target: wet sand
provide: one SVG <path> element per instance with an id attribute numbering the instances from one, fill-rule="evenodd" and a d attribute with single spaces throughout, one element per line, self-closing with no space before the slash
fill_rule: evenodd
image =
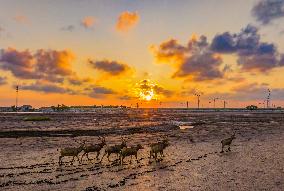
<path id="1" fill-rule="evenodd" d="M 62 113 L 52 114 L 43 114 L 50 117 L 51 121 L 33 122 L 26 122 L 22 120 L 27 114 L 0 114 L 1 125 L 0 134 L 0 190 L 139 190 L 274 190 L 284 190 L 284 113 L 277 113 L 227 112 L 193 113 L 186 110 L 115 110 L 113 111 L 83 114 Z M 126 158 L 124 166 L 118 164 L 114 154 L 111 158 L 112 162 L 108 162 L 106 158 L 100 163 L 95 160 L 90 162 L 85 159 L 81 165 L 77 161 L 71 166 L 69 162 L 72 158 L 64 158 L 64 165 L 58 166 L 58 148 L 78 145 L 75 141 L 79 142 L 84 140 L 90 143 L 98 143 L 97 135 L 104 135 L 108 145 L 120 143 L 120 136 L 126 137 L 129 146 L 140 143 L 146 148 L 138 152 L 139 164 L 134 160 L 130 164 L 130 158 Z M 165 151 L 164 161 L 156 162 L 149 158 L 149 144 L 160 139 L 164 135 L 168 136 L 171 145 Z M 237 133 L 231 147 L 231 152 L 220 153 L 221 149 L 221 140 L 230 136 L 233 132 Z M 193 126 L 193 128 L 185 129 L 180 129 L 178 125 Z M 95 158 L 94 153 L 89 156 Z"/>

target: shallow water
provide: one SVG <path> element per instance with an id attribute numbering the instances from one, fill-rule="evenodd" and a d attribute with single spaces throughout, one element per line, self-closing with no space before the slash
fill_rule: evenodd
<path id="1" fill-rule="evenodd" d="M 181 126 L 178 127 L 182 130 L 195 128 L 193 127 L 195 126 L 188 125 L 183 125 Z"/>

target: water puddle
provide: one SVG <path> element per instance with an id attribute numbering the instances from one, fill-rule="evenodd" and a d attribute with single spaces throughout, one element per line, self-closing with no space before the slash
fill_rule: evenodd
<path id="1" fill-rule="evenodd" d="M 194 128 L 194 126 L 190 125 L 181 125 L 179 126 L 180 130 L 190 129 Z"/>
<path id="2" fill-rule="evenodd" d="M 193 126 L 192 122 L 177 121 L 172 121 L 172 124 L 178 126 L 180 130 L 190 129 L 194 128 L 194 124 Z"/>

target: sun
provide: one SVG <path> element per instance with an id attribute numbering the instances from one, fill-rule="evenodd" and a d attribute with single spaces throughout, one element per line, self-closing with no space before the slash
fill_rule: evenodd
<path id="1" fill-rule="evenodd" d="M 154 91 L 151 89 L 147 91 L 140 91 L 140 98 L 143 100 L 149 101 L 152 100 L 153 96 L 154 98 Z"/>
<path id="2" fill-rule="evenodd" d="M 160 90 L 160 86 L 149 79 L 145 79 L 136 83 L 133 89 L 133 92 L 136 98 L 137 98 L 140 100 L 146 101 L 149 102 L 153 100 L 154 101 L 158 101 L 160 98 L 159 92 Z"/>

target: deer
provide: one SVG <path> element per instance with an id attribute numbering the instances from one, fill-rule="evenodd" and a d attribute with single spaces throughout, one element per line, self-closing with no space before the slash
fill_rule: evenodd
<path id="1" fill-rule="evenodd" d="M 100 161 L 101 162 L 105 156 L 106 154 L 109 162 L 110 162 L 109 157 L 112 153 L 116 154 L 117 156 L 118 157 L 119 157 L 120 151 L 125 147 L 127 147 L 125 139 L 124 140 L 121 136 L 121 141 L 123 142 L 119 145 L 107 146 L 105 150 L 105 152 L 103 156 Z"/>
<path id="2" fill-rule="evenodd" d="M 225 151 L 223 150 L 226 145 L 228 146 L 228 151 L 231 151 L 230 146 L 232 142 L 236 137 L 235 136 L 235 132 L 233 135 L 232 134 L 230 138 L 223 139 L 221 142 L 222 146 L 222 149 L 220 153 L 223 153 Z"/>
<path id="3" fill-rule="evenodd" d="M 91 160 L 88 155 L 88 154 L 92 152 L 96 153 L 96 157 L 97 161 L 100 153 L 100 152 L 102 149 L 106 144 L 105 138 L 104 137 L 100 137 L 100 136 L 98 137 L 101 142 L 97 144 L 93 144 L 84 146 L 83 151 L 84 152 L 81 158 L 81 163 L 82 161 L 84 156 L 87 156 L 87 159 L 90 161 Z"/>
<path id="4" fill-rule="evenodd" d="M 75 159 L 75 156 L 80 164 L 79 156 L 78 158 L 78 156 L 80 152 L 84 149 L 85 142 L 84 142 L 78 147 L 70 147 L 62 148 L 60 151 L 59 162 L 58 162 L 60 166 L 62 163 L 62 158 L 68 156 L 73 156 L 73 158 L 71 162 L 71 166 L 72 165 Z"/>
<path id="5" fill-rule="evenodd" d="M 123 149 L 120 152 L 120 157 L 121 165 L 123 165 L 123 161 L 125 157 L 129 156 L 131 157 L 130 162 L 131 164 L 132 160 L 132 156 L 135 156 L 137 163 L 139 163 L 137 156 L 138 152 L 140 149 L 144 149 L 141 144 L 137 144 L 136 146 L 128 147 L 121 148 Z"/>
<path id="6" fill-rule="evenodd" d="M 156 143 L 154 143 L 150 144 L 150 157 L 148 158 L 153 158 L 151 157 L 155 158 L 155 161 L 157 161 L 157 156 L 159 152 L 160 154 L 161 155 L 159 156 L 164 157 L 163 150 L 164 152 L 164 149 L 170 145 L 168 140 L 169 139 L 165 138 L 163 140 Z"/>

